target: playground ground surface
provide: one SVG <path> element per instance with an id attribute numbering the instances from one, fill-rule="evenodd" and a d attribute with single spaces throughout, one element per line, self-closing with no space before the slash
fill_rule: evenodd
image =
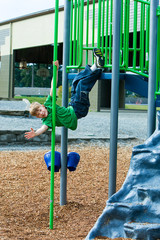
<path id="1" fill-rule="evenodd" d="M 41 149 L 32 151 L 25 150 L 23 151 L 0 151 L 0 173 L 1 177 L 0 192 L 0 239 L 7 240 L 36 240 L 80 240 L 85 239 L 88 233 L 95 223 L 97 219 L 101 214 L 105 206 L 108 195 L 108 178 L 109 156 L 109 147 L 104 144 L 93 145 L 89 143 L 69 144 L 69 151 L 75 151 L 79 153 L 81 157 L 78 167 L 73 173 L 68 171 L 67 194 L 67 205 L 63 206 L 59 206 L 60 184 L 60 173 L 55 173 L 54 222 L 54 230 L 49 230 L 49 213 L 50 191 L 50 173 L 47 169 L 43 157 L 46 151 Z M 132 145 L 118 146 L 117 181 L 117 191 L 122 186 L 129 168 L 132 150 Z M 60 151 L 59 145 L 56 145 L 56 150 Z M 110 239 L 108 238 L 95 238 L 98 239 Z"/>

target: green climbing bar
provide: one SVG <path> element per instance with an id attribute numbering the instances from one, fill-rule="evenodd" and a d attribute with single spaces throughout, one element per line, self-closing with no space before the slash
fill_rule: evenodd
<path id="1" fill-rule="evenodd" d="M 50 229 L 53 229 L 53 225 L 54 209 L 54 174 L 55 156 L 55 131 L 56 113 L 56 84 L 57 72 L 57 68 L 53 63 L 53 88 L 52 107 L 52 126 L 51 145 L 51 172 L 50 191 Z M 55 14 L 54 33 L 54 56 L 53 61 L 56 61 L 57 59 L 57 55 L 58 37 L 58 16 L 59 0 L 56 0 L 55 3 Z"/>

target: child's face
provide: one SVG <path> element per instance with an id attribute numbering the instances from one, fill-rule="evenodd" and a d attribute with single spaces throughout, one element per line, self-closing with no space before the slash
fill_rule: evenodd
<path id="1" fill-rule="evenodd" d="M 44 108 L 46 107 L 42 105 L 38 110 L 36 114 L 36 117 L 39 118 L 44 118 L 48 116 L 48 112 L 46 108 Z"/>

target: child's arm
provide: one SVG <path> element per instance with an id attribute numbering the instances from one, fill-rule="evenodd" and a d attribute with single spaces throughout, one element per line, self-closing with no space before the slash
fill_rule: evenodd
<path id="1" fill-rule="evenodd" d="M 57 68 L 57 74 L 56 85 L 58 82 L 58 73 L 59 65 L 59 61 L 57 59 L 54 63 Z M 51 83 L 50 96 L 52 96 L 53 92 L 53 77 Z"/>
<path id="2" fill-rule="evenodd" d="M 48 130 L 48 126 L 46 125 L 41 125 L 43 126 L 35 131 L 34 131 L 32 127 L 30 132 L 26 132 L 25 134 L 25 138 L 29 139 L 32 138 L 33 138 L 40 135 L 46 131 Z"/>

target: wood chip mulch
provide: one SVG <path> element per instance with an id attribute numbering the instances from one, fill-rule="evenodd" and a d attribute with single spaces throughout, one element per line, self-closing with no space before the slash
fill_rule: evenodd
<path id="1" fill-rule="evenodd" d="M 85 238 L 101 214 L 105 206 L 108 195 L 109 159 L 109 148 L 102 146 L 91 146 L 87 144 L 82 146 L 70 146 L 68 151 L 74 151 L 79 153 L 81 157 L 78 167 L 73 173 L 68 171 L 67 184 L 67 205 L 60 207 L 60 172 L 55 173 L 54 208 L 54 229 L 50 231 L 49 226 L 50 178 L 50 173 L 47 169 L 43 158 L 46 151 L 4 151 L 0 152 L 0 209 L 0 239 L 3 240 L 51 240 L 81 240 Z M 118 147 L 117 179 L 117 191 L 122 186 L 129 168 L 132 150 L 132 147 Z M 110 239 L 108 238 L 95 238 L 98 239 Z"/>

